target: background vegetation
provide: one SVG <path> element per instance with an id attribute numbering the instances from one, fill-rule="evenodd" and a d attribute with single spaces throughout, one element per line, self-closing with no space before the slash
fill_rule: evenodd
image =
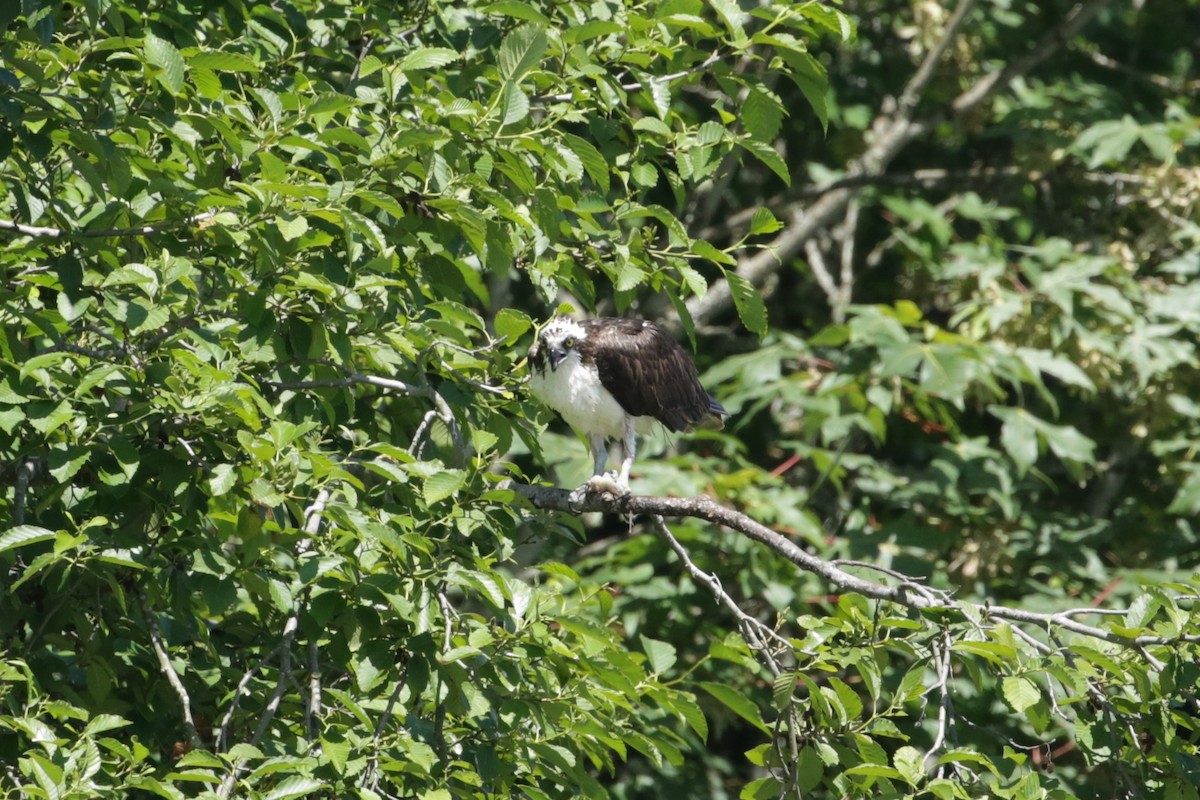
<path id="1" fill-rule="evenodd" d="M 6 797 L 675 797 L 1198 798 L 1198 567 L 1200 255 L 1197 91 L 1200 9 L 1192 0 L 823 4 L 721 0 L 496 2 L 27 0 L 0 4 L 0 562 L 0 794 Z M 538 322 L 566 302 L 579 311 L 655 317 L 695 348 L 707 384 L 734 415 L 724 432 L 648 444 L 634 472 L 636 493 L 685 499 L 594 500 L 576 515 L 538 481 L 574 487 L 587 471 L 586 449 L 523 392 L 523 356 Z"/>

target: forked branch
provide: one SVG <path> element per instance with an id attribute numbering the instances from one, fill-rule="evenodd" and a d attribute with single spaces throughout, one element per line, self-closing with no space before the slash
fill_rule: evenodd
<path id="1" fill-rule="evenodd" d="M 1130 636 L 1078 621 L 1079 609 L 1070 609 L 1060 612 L 1039 612 L 999 605 L 973 603 L 953 597 L 948 593 L 928 586 L 914 578 L 903 576 L 890 583 L 875 582 L 847 572 L 839 563 L 823 559 L 810 553 L 791 540 L 737 510 L 725 507 L 705 496 L 680 498 L 641 496 L 616 497 L 600 492 L 586 493 L 582 499 L 565 489 L 510 483 L 506 486 L 540 508 L 576 514 L 595 511 L 632 515 L 697 518 L 725 527 L 764 545 L 805 571 L 822 578 L 837 589 L 896 604 L 918 611 L 933 611 L 941 620 L 1001 620 L 1033 626 L 1052 633 L 1068 632 L 1136 649 L 1154 645 L 1200 644 L 1200 634 L 1190 633 L 1174 636 L 1144 635 Z M 1092 609 L 1096 615 L 1110 614 L 1112 610 Z"/>

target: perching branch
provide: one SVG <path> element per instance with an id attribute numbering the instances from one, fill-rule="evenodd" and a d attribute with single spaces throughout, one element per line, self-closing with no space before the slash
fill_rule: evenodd
<path id="1" fill-rule="evenodd" d="M 576 514 L 599 511 L 618 514 L 697 518 L 725 527 L 764 545 L 802 569 L 823 579 L 837 589 L 892 603 L 918 611 L 929 610 L 944 618 L 980 619 L 985 621 L 1002 620 L 1035 626 L 1051 633 L 1063 631 L 1128 647 L 1200 643 L 1200 634 L 1184 634 L 1174 637 L 1151 635 L 1128 636 L 1076 621 L 1081 609 L 1050 613 L 1031 611 L 999 605 L 973 603 L 954 598 L 948 593 L 925 585 L 909 576 L 890 584 L 866 580 L 848 572 L 836 563 L 814 556 L 789 539 L 742 513 L 719 504 L 707 497 L 674 498 L 633 495 L 619 498 L 600 492 L 585 493 L 581 499 L 566 489 L 510 483 L 506 487 L 532 502 L 536 507 Z M 1093 613 L 1104 614 L 1104 609 L 1093 609 Z"/>

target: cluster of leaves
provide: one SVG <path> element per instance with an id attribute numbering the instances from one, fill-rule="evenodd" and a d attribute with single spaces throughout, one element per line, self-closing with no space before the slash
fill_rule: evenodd
<path id="1" fill-rule="evenodd" d="M 661 200 L 682 197 L 729 159 L 756 159 L 786 174 L 769 141 L 783 112 L 776 97 L 730 67 L 740 52 L 770 52 L 819 103 L 825 81 L 804 40 L 847 25 L 837 12 L 785 3 L 763 9 L 752 32 L 746 14 L 727 2 L 662 6 L 490 3 L 396 7 L 386 3 L 180 4 L 169 8 L 120 1 L 10 5 L 0 11 L 0 122 L 4 223 L 0 400 L 6 528 L 0 543 L 5 574 L 0 742 L 9 790 L 45 797 L 114 795 L 343 796 L 606 793 L 597 780 L 633 754 L 678 763 L 706 737 L 707 723 L 690 690 L 663 681 L 674 648 L 649 636 L 630 645 L 613 624 L 612 596 L 554 561 L 517 573 L 518 545 L 560 533 L 521 511 L 491 469 L 505 454 L 539 449 L 515 365 L 533 324 L 567 288 L 587 307 L 614 291 L 622 309 L 649 291 L 681 302 L 731 259 L 689 234 Z M 727 100 L 704 115 L 672 102 L 680 87 L 705 82 Z M 747 287 L 740 293 L 749 323 L 763 330 L 762 301 Z"/>
<path id="2" fill-rule="evenodd" d="M 952 129 L 897 169 L 1004 172 L 993 141 L 1011 141 L 1016 164 L 1047 166 L 1058 202 L 1032 186 L 883 183 L 864 192 L 854 305 L 829 308 L 807 270 L 787 271 L 765 299 L 739 266 L 796 224 L 799 174 L 833 178 L 869 142 L 874 111 L 902 92 L 913 61 L 905 42 L 935 43 L 945 16 L 780 1 L 743 8 L 733 1 L 409 3 L 290 0 L 268 4 L 27 1 L 0 7 L 0 519 L 0 564 L 8 591 L 0 600 L 0 788 L 10 796 L 302 797 L 651 796 L 1111 796 L 1197 797 L 1195 512 L 1200 509 L 1195 378 L 1196 185 L 1185 158 L 1197 127 L 1183 104 L 1065 67 L 1062 82 L 1025 81 L 972 126 Z M 821 554 L 921 577 L 962 597 L 1047 611 L 1117 600 L 1128 613 L 1102 619 L 1101 636 L 989 617 L 986 603 L 918 608 L 830 588 L 757 542 L 689 520 L 673 527 L 682 544 L 775 639 L 725 612 L 651 532 L 530 510 L 500 478 L 581 477 L 587 453 L 523 395 L 520 359 L 535 324 L 566 296 L 585 309 L 673 316 L 687 338 L 708 337 L 705 380 L 735 414 L 726 432 L 701 434 L 690 453 L 639 462 L 637 489 L 662 494 L 711 493 Z M 971 44 L 952 49 L 929 98 L 945 100 L 1055 22 L 1010 10 L 974 14 Z M 1152 66 L 1187 79 L 1176 46 L 1190 27 L 1154 22 Z M 694 318 L 689 310 L 713 287 L 728 286 L 744 337 L 714 327 L 735 317 Z M 1101 18 L 1103 33 L 1135 51 L 1128 16 Z M 1127 203 L 1104 202 L 1112 185 L 1130 186 Z"/>

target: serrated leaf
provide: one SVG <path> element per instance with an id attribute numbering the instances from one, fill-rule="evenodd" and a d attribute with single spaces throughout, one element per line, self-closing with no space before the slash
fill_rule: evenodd
<path id="1" fill-rule="evenodd" d="M 909 745 L 905 745 L 897 749 L 893 757 L 893 764 L 910 786 L 916 786 L 924 777 L 924 756 L 918 749 Z"/>
<path id="2" fill-rule="evenodd" d="M 1041 694 L 1036 685 L 1028 678 L 1021 676 L 1008 676 L 1003 679 L 1002 691 L 1006 701 L 1017 713 L 1021 713 L 1041 700 Z"/>
<path id="3" fill-rule="evenodd" d="M 90 458 L 90 450 L 80 447 L 58 445 L 47 455 L 47 464 L 51 476 L 59 483 L 67 483 Z"/>
<path id="4" fill-rule="evenodd" d="M 740 800 L 772 800 L 781 796 L 781 785 L 779 780 L 772 776 L 765 776 L 750 781 L 743 787 L 738 796 Z"/>
<path id="5" fill-rule="evenodd" d="M 603 156 L 592 143 L 576 135 L 565 133 L 562 138 L 568 148 L 578 156 L 586 172 L 602 193 L 607 193 L 610 186 L 610 167 Z"/>
<path id="6" fill-rule="evenodd" d="M 421 47 L 405 55 L 396 67 L 402 71 L 436 68 L 452 63 L 461 56 L 458 52 L 447 48 L 435 47 Z"/>
<path id="7" fill-rule="evenodd" d="M 758 707 L 753 703 L 742 693 L 726 685 L 713 682 L 702 682 L 699 686 L 721 703 L 764 733 L 770 734 L 770 730 L 762 720 Z"/>
<path id="8" fill-rule="evenodd" d="M 298 238 L 308 231 L 309 226 L 307 220 L 304 216 L 296 216 L 289 218 L 278 216 L 275 219 L 276 226 L 285 240 L 289 242 Z"/>
<path id="9" fill-rule="evenodd" d="M 144 41 L 143 50 L 147 61 L 158 69 L 156 76 L 160 83 L 173 94 L 180 92 L 184 84 L 185 65 L 182 57 L 173 44 L 152 34 L 147 34 Z"/>
<path id="10" fill-rule="evenodd" d="M 790 174 L 785 162 L 776 150 L 770 144 L 753 139 L 742 139 L 737 142 L 741 147 L 753 155 L 779 177 L 787 186 L 791 185 Z"/>
<path id="11" fill-rule="evenodd" d="M 301 775 L 294 775 L 286 778 L 265 796 L 264 800 L 288 800 L 311 795 L 325 788 L 326 784 L 314 778 Z"/>
<path id="12" fill-rule="evenodd" d="M 727 30 L 737 39 L 743 39 L 745 35 L 742 25 L 742 20 L 745 15 L 738 4 L 732 0 L 707 0 L 717 13 Z"/>
<path id="13" fill-rule="evenodd" d="M 73 302 L 66 291 L 59 291 L 56 302 L 58 311 L 67 322 L 72 322 L 86 314 L 89 308 L 94 304 L 95 300 L 92 296 L 86 295 Z"/>
<path id="14" fill-rule="evenodd" d="M 54 539 L 56 535 L 53 531 L 33 525 L 19 525 L 9 529 L 0 536 L 0 553 L 13 549 L 35 543 Z"/>
<path id="15" fill-rule="evenodd" d="M 194 69 L 201 69 L 214 72 L 259 72 L 259 65 L 255 60 L 239 53 L 220 51 L 207 51 L 194 54 L 187 59 L 189 66 Z"/>
<path id="16" fill-rule="evenodd" d="M 189 71 L 191 79 L 200 95 L 209 100 L 217 100 L 222 96 L 223 88 L 220 79 L 215 72 L 193 66 Z"/>
<path id="17" fill-rule="evenodd" d="M 784 111 L 781 102 L 764 89 L 755 86 L 749 93 L 742 107 L 740 117 L 745 130 L 757 140 L 767 143 L 772 142 L 778 134 L 783 120 Z"/>
<path id="18" fill-rule="evenodd" d="M 502 125 L 509 125 L 517 122 L 528 116 L 530 106 L 528 97 L 515 82 L 507 82 L 502 89 Z"/>
<path id="19" fill-rule="evenodd" d="M 750 233 L 753 235 L 760 235 L 773 233 L 781 229 L 783 225 L 770 210 L 764 207 L 757 208 L 751 217 Z"/>
<path id="20" fill-rule="evenodd" d="M 84 731 L 84 735 L 92 736 L 110 730 L 123 727 L 131 724 L 129 721 L 119 716 L 111 714 L 98 714 L 90 719 Z M 220 766 L 219 761 L 217 766 Z"/>
<path id="21" fill-rule="evenodd" d="M 504 15 L 519 19 L 537 22 L 546 25 L 550 25 L 550 19 L 534 6 L 526 2 L 520 2 L 520 0 L 500 0 L 482 8 L 483 13 Z"/>
<path id="22" fill-rule="evenodd" d="M 665 120 L 670 111 L 671 97 L 670 89 L 666 81 L 647 78 L 644 83 L 644 89 L 651 101 L 659 118 Z"/>
<path id="23" fill-rule="evenodd" d="M 691 242 L 690 248 L 693 253 L 714 263 L 726 265 L 732 265 L 736 264 L 736 260 L 729 254 L 717 248 L 707 241 L 700 239 L 696 239 Z"/>
<path id="24" fill-rule="evenodd" d="M 494 323 L 494 329 L 497 335 L 505 338 L 507 344 L 513 344 L 533 326 L 533 321 L 525 312 L 511 308 L 504 308 L 497 313 Z"/>
<path id="25" fill-rule="evenodd" d="M 707 741 L 709 730 L 706 717 L 701 709 L 692 696 L 678 693 L 672 697 L 671 708 L 682 717 L 702 741 Z"/>
<path id="26" fill-rule="evenodd" d="M 630 174 L 635 184 L 643 188 L 652 188 L 658 184 L 659 177 L 658 173 L 653 164 L 645 162 L 641 162 L 633 165 L 630 169 Z"/>
<path id="27" fill-rule="evenodd" d="M 817 751 L 811 746 L 806 745 L 800 752 L 797 762 L 797 772 L 796 776 L 798 787 L 802 792 L 808 792 L 816 788 L 821 782 L 824 770 L 824 765 Z"/>
<path id="28" fill-rule="evenodd" d="M 524 75 L 540 63 L 547 48 L 547 38 L 544 28 L 538 24 L 527 24 L 514 30 L 506 37 L 501 45 L 498 58 L 498 63 L 501 77 L 513 83 L 519 82 Z"/>
<path id="29" fill-rule="evenodd" d="M 447 498 L 458 492 L 465 483 L 466 475 L 463 470 L 455 469 L 445 469 L 431 475 L 425 479 L 423 494 L 425 501 L 431 505 Z"/>
<path id="30" fill-rule="evenodd" d="M 745 278 L 732 271 L 727 271 L 725 275 L 739 316 L 746 328 L 759 336 L 765 335 L 767 331 L 767 313 L 764 302 L 753 285 Z"/>
<path id="31" fill-rule="evenodd" d="M 639 635 L 640 640 L 643 650 L 646 654 L 652 673 L 656 675 L 661 675 L 665 673 L 673 666 L 677 659 L 676 650 L 674 646 L 666 642 Z"/>

